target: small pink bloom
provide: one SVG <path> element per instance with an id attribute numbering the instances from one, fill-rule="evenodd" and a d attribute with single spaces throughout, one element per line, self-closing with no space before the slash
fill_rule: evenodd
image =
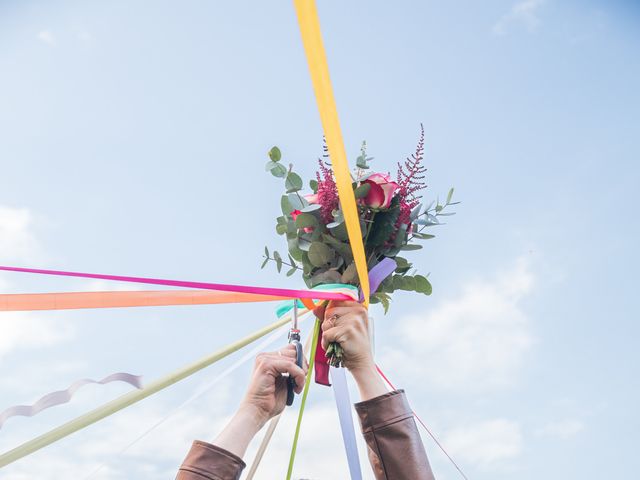
<path id="1" fill-rule="evenodd" d="M 370 189 L 366 196 L 362 199 L 364 204 L 370 207 L 378 209 L 388 209 L 395 193 L 398 190 L 399 186 L 396 182 L 393 182 L 388 174 L 378 173 L 374 173 L 363 182 L 370 185 Z"/>
<path id="2" fill-rule="evenodd" d="M 298 216 L 302 213 L 301 211 L 296 209 L 297 210 L 293 210 L 290 214 L 293 220 L 295 221 Z"/>
<path id="3" fill-rule="evenodd" d="M 297 210 L 292 211 L 290 214 L 293 220 L 296 221 L 297 217 L 302 213 L 301 211 L 296 209 Z M 311 227 L 305 227 L 304 230 L 305 233 L 309 233 L 313 232 L 313 228 Z"/>
<path id="4" fill-rule="evenodd" d="M 318 194 L 306 194 L 308 195 L 304 195 L 305 200 L 311 204 L 318 204 Z"/>

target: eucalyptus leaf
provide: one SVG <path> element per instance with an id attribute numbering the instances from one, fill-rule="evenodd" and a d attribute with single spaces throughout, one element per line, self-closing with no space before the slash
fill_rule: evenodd
<path id="1" fill-rule="evenodd" d="M 318 211 L 322 208 L 322 206 L 318 204 L 311 204 L 301 209 L 302 212 L 305 213 L 310 213 Z"/>
<path id="2" fill-rule="evenodd" d="M 335 252 L 329 247 L 325 244 L 321 242 L 313 242 L 310 247 L 308 254 L 309 259 L 312 265 L 317 267 L 321 267 L 325 266 L 331 262 L 335 256 Z"/>
<path id="3" fill-rule="evenodd" d="M 410 268 L 412 264 L 407 260 L 405 258 L 396 256 L 394 259 L 397 265 L 397 268 Z"/>
<path id="4" fill-rule="evenodd" d="M 450 204 L 454 192 L 454 188 L 452 186 L 449 191 L 447 197 L 446 203 L 449 204 Z"/>
<path id="5" fill-rule="evenodd" d="M 287 176 L 285 182 L 285 186 L 287 193 L 296 192 L 303 188 L 303 182 L 300 176 L 294 172 L 290 172 Z"/>
<path id="6" fill-rule="evenodd" d="M 413 222 L 419 216 L 422 205 L 419 204 L 413 209 L 410 215 L 410 221 Z"/>
<path id="7" fill-rule="evenodd" d="M 295 267 L 293 267 L 287 271 L 286 276 L 289 277 L 296 273 L 297 270 L 299 270 Z"/>
<path id="8" fill-rule="evenodd" d="M 345 261 L 347 264 L 353 260 L 353 255 L 351 247 L 349 243 L 345 243 L 341 241 L 329 234 L 323 234 L 322 237 L 325 243 L 329 244 L 332 248 L 338 252 L 338 253 Z"/>
<path id="9" fill-rule="evenodd" d="M 420 293 L 427 295 L 432 295 L 432 286 L 426 277 L 421 275 L 417 275 L 413 278 L 415 278 L 416 286 L 415 290 Z"/>
<path id="10" fill-rule="evenodd" d="M 276 262 L 277 271 L 280 273 L 281 271 L 283 262 L 281 257 L 279 253 L 276 251 L 274 251 L 273 255 Z"/>
<path id="11" fill-rule="evenodd" d="M 279 178 L 283 178 L 285 177 L 287 173 L 287 169 L 282 164 L 278 163 L 274 163 L 274 165 L 270 170 L 271 174 L 276 177 Z"/>
<path id="12" fill-rule="evenodd" d="M 310 228 L 314 228 L 318 226 L 318 221 L 314 215 L 309 213 L 300 213 L 295 220 L 295 224 L 298 229 Z"/>
<path id="13" fill-rule="evenodd" d="M 423 248 L 422 245 L 418 244 L 408 244 L 401 247 L 400 250 L 407 251 L 411 251 L 418 250 Z"/>
<path id="14" fill-rule="evenodd" d="M 297 239 L 298 247 L 298 248 L 304 252 L 308 252 L 309 251 L 312 243 L 307 240 L 300 238 L 301 239 Z"/>
<path id="15" fill-rule="evenodd" d="M 269 257 L 269 251 L 266 245 L 264 249 L 265 256 Z"/>
<path id="16" fill-rule="evenodd" d="M 276 231 L 278 235 L 282 235 L 286 234 L 288 230 L 288 226 L 285 224 L 279 224 L 277 225 L 276 226 Z"/>
<path id="17" fill-rule="evenodd" d="M 396 234 L 395 240 L 394 241 L 394 245 L 399 248 L 406 242 L 407 238 L 407 230 L 408 226 L 406 224 L 402 224 L 404 225 L 401 225 Z"/>
<path id="18" fill-rule="evenodd" d="M 265 269 L 264 268 L 267 264 L 269 262 L 269 258 L 265 258 L 263 262 L 262 261 L 261 269 Z"/>
<path id="19" fill-rule="evenodd" d="M 279 162 L 281 159 L 281 152 L 280 150 L 276 145 L 269 150 L 268 155 L 272 162 Z"/>
<path id="20" fill-rule="evenodd" d="M 435 235 L 428 234 L 417 232 L 416 232 L 412 234 L 414 238 L 426 240 L 430 239 L 435 238 Z"/>
<path id="21" fill-rule="evenodd" d="M 326 225 L 328 226 L 326 227 L 330 229 L 332 235 L 336 238 L 340 240 L 348 240 L 348 235 L 346 227 L 346 226 L 343 221 L 337 225 L 329 224 L 333 226 Z"/>
<path id="22" fill-rule="evenodd" d="M 287 216 L 294 210 L 296 209 L 292 207 L 292 206 L 287 195 L 283 195 L 281 198 L 281 210 L 284 215 Z"/>
<path id="23" fill-rule="evenodd" d="M 352 261 L 342 274 L 341 282 L 347 284 L 354 284 L 358 280 L 358 276 L 356 266 Z"/>
<path id="24" fill-rule="evenodd" d="M 296 193 L 288 193 L 288 199 L 289 203 L 292 207 L 292 211 L 295 210 L 301 210 L 301 211 L 305 208 L 309 206 L 309 204 L 303 197 Z"/>
<path id="25" fill-rule="evenodd" d="M 287 240 L 288 248 L 289 255 L 294 259 L 298 261 L 302 261 L 303 255 L 303 251 L 299 247 L 298 243 L 298 239 L 299 238 L 295 237 Z"/>
<path id="26" fill-rule="evenodd" d="M 314 194 L 317 193 L 318 189 L 318 181 L 313 179 L 309 181 L 309 185 Z"/>
<path id="27" fill-rule="evenodd" d="M 338 283 L 341 281 L 341 277 L 339 273 L 333 270 L 329 270 L 315 274 L 311 279 L 312 286 L 323 284 L 332 283 Z"/>

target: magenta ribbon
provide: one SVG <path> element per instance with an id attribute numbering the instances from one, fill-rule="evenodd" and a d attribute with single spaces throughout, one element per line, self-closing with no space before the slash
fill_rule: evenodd
<path id="1" fill-rule="evenodd" d="M 0 266 L 0 270 L 5 271 L 46 275 L 64 276 L 108 280 L 115 281 L 169 286 L 221 291 L 245 293 L 261 295 L 281 296 L 283 299 L 290 298 L 308 299 L 329 300 L 352 300 L 351 297 L 345 294 L 314 290 L 280 289 L 276 288 L 247 286 L 211 283 L 150 278 L 86 273 L 65 271 L 26 268 L 5 266 Z"/>
<path id="2" fill-rule="evenodd" d="M 386 257 L 369 271 L 369 279 L 371 292 L 375 293 L 383 281 L 397 269 L 397 263 L 391 258 Z M 315 370 L 315 382 L 327 386 L 331 386 L 329 379 L 329 366 L 326 357 L 326 352 L 322 346 L 322 329 L 318 337 L 314 366 Z M 360 296 L 360 301 L 364 300 L 363 296 L 361 291 Z M 324 310 L 322 310 L 322 314 L 324 317 Z"/>

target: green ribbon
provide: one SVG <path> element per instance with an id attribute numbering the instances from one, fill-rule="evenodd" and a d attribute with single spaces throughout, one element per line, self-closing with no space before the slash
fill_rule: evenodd
<path id="1" fill-rule="evenodd" d="M 313 334 L 308 371 L 306 377 L 304 389 L 302 396 L 296 428 L 292 447 L 286 479 L 290 480 L 293 469 L 302 419 L 310 385 L 316 349 L 320 328 L 320 323 L 319 319 L 316 319 Z"/>

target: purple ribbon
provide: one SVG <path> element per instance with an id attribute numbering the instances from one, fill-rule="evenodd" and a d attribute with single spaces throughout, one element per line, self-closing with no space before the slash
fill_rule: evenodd
<path id="1" fill-rule="evenodd" d="M 77 390 L 88 384 L 105 384 L 116 381 L 125 382 L 138 389 L 142 388 L 142 377 L 122 372 L 118 372 L 110 375 L 98 381 L 90 379 L 82 379 L 75 382 L 69 387 L 64 390 L 52 392 L 44 396 L 31 405 L 18 405 L 10 407 L 0 413 L 0 429 L 6 420 L 14 416 L 26 416 L 30 417 L 48 408 L 69 402 Z"/>

